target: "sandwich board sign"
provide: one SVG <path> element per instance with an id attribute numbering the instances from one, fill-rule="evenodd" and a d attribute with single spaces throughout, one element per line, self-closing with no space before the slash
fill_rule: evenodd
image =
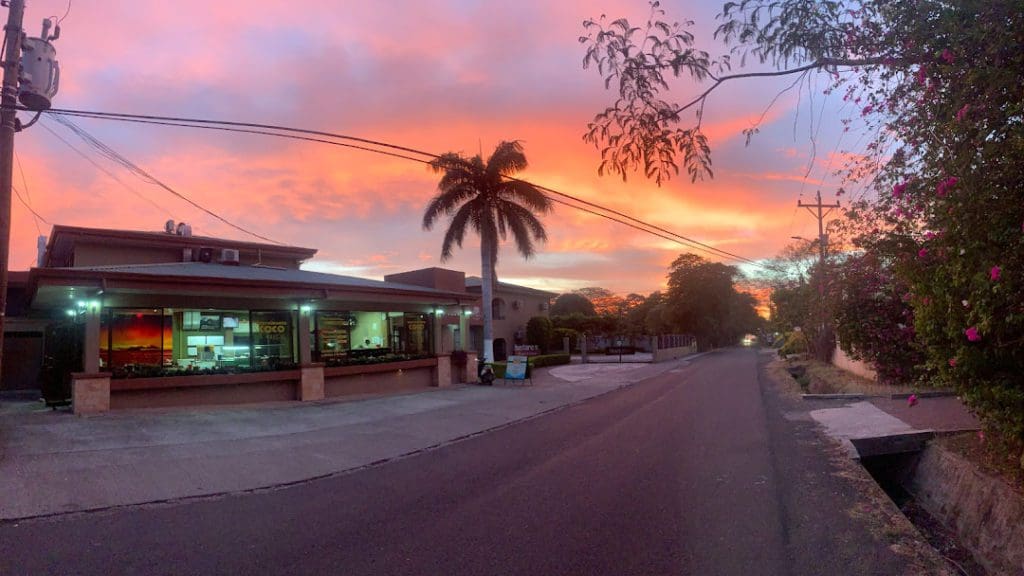
<path id="1" fill-rule="evenodd" d="M 505 380 L 525 380 L 526 378 L 528 356 L 523 356 L 512 355 L 508 357 L 506 366 L 505 375 Z"/>

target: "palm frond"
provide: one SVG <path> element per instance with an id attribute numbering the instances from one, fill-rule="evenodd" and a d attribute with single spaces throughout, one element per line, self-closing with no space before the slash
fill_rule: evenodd
<path id="1" fill-rule="evenodd" d="M 496 176 L 508 176 L 525 169 L 528 165 L 522 146 L 518 141 L 502 141 L 495 149 L 487 162 L 486 169 L 489 174 Z"/>
<path id="2" fill-rule="evenodd" d="M 441 258 L 441 263 L 449 260 L 452 256 L 452 247 L 453 243 L 461 249 L 467 230 L 467 226 L 470 222 L 473 214 L 473 206 L 469 202 L 461 206 L 451 219 L 443 240 Z"/>
<path id="3" fill-rule="evenodd" d="M 514 180 L 504 181 L 501 186 L 501 196 L 505 199 L 525 206 L 534 212 L 545 214 L 549 213 L 553 208 L 553 203 L 551 199 L 539 189 L 530 183 Z"/>

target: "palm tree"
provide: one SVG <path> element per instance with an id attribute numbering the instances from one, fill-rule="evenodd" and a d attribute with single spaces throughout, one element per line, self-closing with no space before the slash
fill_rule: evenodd
<path id="1" fill-rule="evenodd" d="M 552 208 L 552 201 L 533 185 L 510 177 L 528 166 L 521 144 L 517 141 L 502 141 L 485 163 L 480 154 L 469 159 L 451 152 L 439 156 L 429 164 L 433 172 L 443 174 L 438 184 L 438 194 L 428 204 L 423 219 L 423 228 L 429 231 L 442 216 L 449 216 L 449 223 L 442 245 L 441 262 L 447 261 L 452 256 L 453 244 L 461 248 L 468 229 L 472 228 L 481 238 L 481 283 L 484 332 L 484 362 L 494 362 L 493 343 L 492 307 L 495 272 L 499 244 L 510 232 L 520 253 L 525 259 L 535 255 L 535 240 L 544 242 L 547 238 L 545 228 L 534 213 L 548 214 Z"/>

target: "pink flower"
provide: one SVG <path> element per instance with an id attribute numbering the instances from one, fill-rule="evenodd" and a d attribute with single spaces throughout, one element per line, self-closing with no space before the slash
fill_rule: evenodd
<path id="1" fill-rule="evenodd" d="M 893 186 L 892 193 L 894 197 L 898 198 L 902 196 L 906 190 L 908 184 L 904 182 L 905 183 L 900 183 Z"/>
<path id="2" fill-rule="evenodd" d="M 1001 268 L 998 266 L 993 266 L 990 270 L 990 279 L 993 281 L 998 281 L 1001 276 Z"/>
<path id="3" fill-rule="evenodd" d="M 949 177 L 944 180 L 938 184 L 936 192 L 939 197 L 944 197 L 948 192 L 951 188 L 957 184 L 959 179 L 956 177 Z"/>
<path id="4" fill-rule="evenodd" d="M 912 394 L 908 397 L 907 401 L 908 407 L 912 407 L 916 405 L 918 403 L 918 399 L 916 395 L 917 394 Z"/>
<path id="5" fill-rule="evenodd" d="M 985 436 L 984 432 L 979 430 L 978 433 L 978 438 L 980 442 L 984 442 L 985 440 Z"/>
<path id="6" fill-rule="evenodd" d="M 922 65 L 918 69 L 916 77 L 918 84 L 922 85 L 926 84 L 926 67 Z"/>
<path id="7" fill-rule="evenodd" d="M 954 63 L 955 57 L 952 51 L 947 48 L 942 51 L 941 58 L 948 64 Z"/>
<path id="8" fill-rule="evenodd" d="M 925 233 L 925 238 L 929 240 L 931 240 L 937 237 L 939 235 L 931 231 L 929 231 Z"/>
<path id="9" fill-rule="evenodd" d="M 950 358 L 948 362 L 949 366 L 952 367 L 956 367 L 957 363 L 956 358 Z"/>
<path id="10" fill-rule="evenodd" d="M 873 105 L 868 104 L 870 105 L 868 105 L 862 109 L 862 113 L 861 111 L 862 116 L 869 114 L 873 111 Z"/>
<path id="11" fill-rule="evenodd" d="M 973 342 L 980 341 L 981 337 L 976 327 L 972 326 L 965 330 L 965 335 L 969 341 Z"/>
<path id="12" fill-rule="evenodd" d="M 928 252 L 927 248 L 921 248 L 918 253 L 918 257 L 922 259 L 928 256 Z"/>
<path id="13" fill-rule="evenodd" d="M 922 304 L 927 306 L 928 305 L 929 305 L 931 301 L 930 297 L 926 296 L 922 298 Z"/>
<path id="14" fill-rule="evenodd" d="M 965 104 L 956 114 L 956 121 L 963 121 L 967 114 L 970 107 L 970 104 Z"/>

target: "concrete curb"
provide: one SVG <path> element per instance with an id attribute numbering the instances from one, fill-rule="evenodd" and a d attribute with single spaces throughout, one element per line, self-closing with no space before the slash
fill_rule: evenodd
<path id="1" fill-rule="evenodd" d="M 669 372 L 667 369 L 658 374 L 633 382 L 625 382 L 591 396 L 565 403 L 525 417 L 463 435 L 397 455 L 384 458 L 357 466 L 299 479 L 246 489 L 211 492 L 211 493 L 89 508 L 63 512 L 56 512 L 14 517 L 0 518 L 1 525 L 59 517 L 73 517 L 141 507 L 152 507 L 171 506 L 183 503 L 210 500 L 235 495 L 263 493 L 326 479 L 340 477 L 443 448 L 461 442 L 568 409 L 635 385 Z M 709 353 L 700 353 L 671 361 L 681 363 L 681 367 L 686 366 L 688 361 Z"/>
<path id="2" fill-rule="evenodd" d="M 895 400 L 903 400 L 907 399 L 912 395 L 916 395 L 917 398 L 927 398 L 954 397 L 958 395 L 953 391 L 927 391 L 923 392 L 880 394 L 847 393 L 819 394 L 801 394 L 801 400 L 862 400 L 872 398 L 881 398 Z"/>

